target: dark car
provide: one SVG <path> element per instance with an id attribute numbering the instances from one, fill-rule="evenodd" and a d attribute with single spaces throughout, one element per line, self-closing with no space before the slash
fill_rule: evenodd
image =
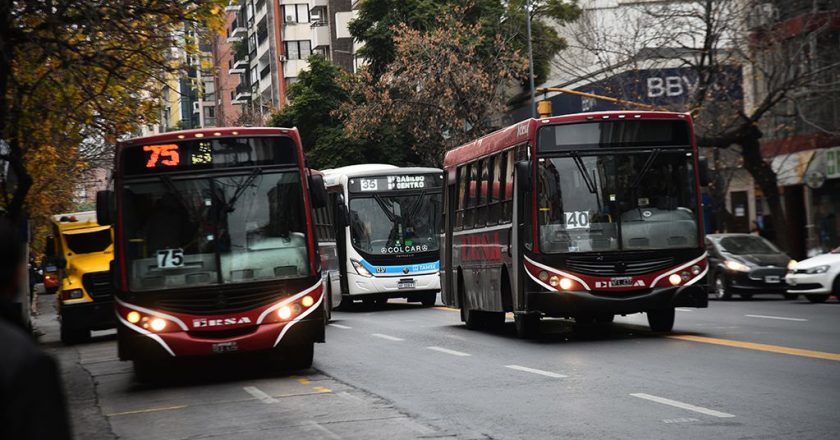
<path id="1" fill-rule="evenodd" d="M 708 284 L 717 299 L 728 300 L 735 294 L 745 299 L 749 299 L 755 294 L 777 294 L 789 299 L 795 299 L 795 294 L 788 294 L 785 279 L 787 269 L 792 261 L 790 257 L 767 240 L 759 236 L 750 234 L 708 234 L 705 239 L 709 261 Z"/>

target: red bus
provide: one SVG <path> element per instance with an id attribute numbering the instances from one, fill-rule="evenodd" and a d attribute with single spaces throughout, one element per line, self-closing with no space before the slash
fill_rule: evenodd
<path id="1" fill-rule="evenodd" d="M 706 307 L 708 299 L 703 280 L 707 267 L 703 238 L 700 193 L 700 169 L 691 116 L 679 113 L 626 111 L 568 115 L 523 121 L 447 152 L 443 163 L 446 179 L 444 233 L 446 242 L 441 253 L 441 282 L 443 303 L 461 309 L 461 318 L 469 328 L 501 327 L 506 312 L 513 312 L 518 336 L 526 338 L 538 336 L 541 317 L 572 318 L 579 322 L 612 322 L 614 316 L 645 312 L 653 331 L 671 331 L 676 307 Z"/>
<path id="2" fill-rule="evenodd" d="M 306 169 L 298 130 L 281 128 L 214 128 L 167 133 L 120 142 L 115 153 L 114 189 L 97 194 L 97 214 L 100 224 L 114 224 L 116 257 L 112 266 L 117 317 L 119 358 L 133 361 L 139 377 L 154 371 L 157 361 L 177 357 L 209 356 L 238 352 L 263 351 L 277 357 L 288 368 L 307 368 L 312 364 L 314 342 L 324 342 L 325 319 L 320 261 L 311 212 L 325 203 L 326 194 L 321 176 Z"/>

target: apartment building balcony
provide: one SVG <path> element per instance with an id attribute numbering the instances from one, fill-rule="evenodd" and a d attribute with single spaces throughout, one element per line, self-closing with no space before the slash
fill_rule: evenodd
<path id="1" fill-rule="evenodd" d="M 326 25 L 313 25 L 311 29 L 311 44 L 313 49 L 316 48 L 326 47 L 330 46 L 331 42 L 331 36 L 330 27 Z"/>
<path id="2" fill-rule="evenodd" d="M 252 95 L 251 88 L 248 84 L 240 83 L 232 93 L 232 99 L 231 103 L 235 105 L 239 105 L 248 103 Z"/>
<path id="3" fill-rule="evenodd" d="M 288 60 L 283 64 L 285 78 L 291 78 L 298 77 L 300 73 L 308 68 L 308 61 L 304 59 L 294 59 Z"/>
<path id="4" fill-rule="evenodd" d="M 311 11 L 316 8 L 322 7 L 320 8 L 327 7 L 329 3 L 329 1 L 327 0 L 310 0 L 307 2 L 310 10 Z"/>
<path id="5" fill-rule="evenodd" d="M 247 31 L 246 27 L 239 25 L 235 25 L 230 31 L 226 40 L 228 43 L 232 43 L 236 42 L 241 41 L 247 36 Z"/>
<path id="6" fill-rule="evenodd" d="M 229 71 L 230 74 L 245 74 L 249 63 L 248 57 L 240 59 L 236 59 L 233 64 Z"/>
<path id="7" fill-rule="evenodd" d="M 231 0 L 227 6 L 223 9 L 227 12 L 237 12 L 241 9 L 241 5 L 238 0 Z"/>

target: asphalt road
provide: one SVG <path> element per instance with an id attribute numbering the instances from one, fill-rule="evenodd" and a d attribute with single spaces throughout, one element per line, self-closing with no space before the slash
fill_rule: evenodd
<path id="1" fill-rule="evenodd" d="M 752 301 L 710 302 L 709 310 L 679 309 L 674 332 L 666 335 L 648 332 L 644 315 L 619 317 L 611 327 L 578 328 L 563 320 L 543 321 L 544 337 L 531 341 L 516 340 L 511 320 L 501 333 L 470 332 L 460 324 L 457 311 L 398 303 L 351 312 L 335 312 L 326 343 L 316 346 L 315 369 L 289 376 L 264 367 L 259 360 L 189 365 L 174 371 L 172 380 L 152 386 L 135 383 L 130 364 L 117 361 L 113 338 L 104 333 L 88 344 L 66 347 L 57 342 L 57 328 L 46 305 L 36 324 L 45 332 L 43 343 L 61 359 L 78 438 L 172 439 L 201 438 L 383 438 L 598 438 L 693 439 L 726 438 L 835 439 L 840 429 L 840 304 L 834 298 L 823 304 L 760 298 Z"/>

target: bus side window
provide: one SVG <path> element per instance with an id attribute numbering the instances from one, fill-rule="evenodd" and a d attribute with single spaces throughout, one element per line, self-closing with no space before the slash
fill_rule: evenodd
<path id="1" fill-rule="evenodd" d="M 480 227 L 485 226 L 487 221 L 487 212 L 489 200 L 489 189 L 488 185 L 490 177 L 490 169 L 492 162 L 492 158 L 487 158 L 479 161 L 479 184 L 477 185 L 478 195 L 478 199 L 476 205 L 475 226 Z"/>
<path id="2" fill-rule="evenodd" d="M 489 198 L 487 220 L 487 225 L 496 225 L 499 221 L 500 213 L 499 211 L 503 188 L 502 183 L 502 173 L 503 171 L 502 164 L 504 153 L 494 155 L 492 162 L 492 174 L 489 189 Z"/>
<path id="3" fill-rule="evenodd" d="M 458 190 L 457 199 L 455 203 L 456 210 L 455 223 L 455 229 L 459 230 L 463 228 L 464 214 L 467 177 L 467 167 L 462 166 L 457 169 L 457 180 Z"/>
<path id="4" fill-rule="evenodd" d="M 477 162 L 474 162 L 468 165 L 468 179 L 466 187 L 466 200 L 464 224 L 464 229 L 473 229 L 475 222 L 475 209 L 477 198 L 478 171 Z"/>
<path id="5" fill-rule="evenodd" d="M 502 217 L 499 222 L 508 223 L 512 221 L 513 176 L 514 164 L 514 154 L 513 150 L 508 150 L 502 154 L 503 160 L 504 175 L 503 184 L 504 190 L 502 200 Z"/>

